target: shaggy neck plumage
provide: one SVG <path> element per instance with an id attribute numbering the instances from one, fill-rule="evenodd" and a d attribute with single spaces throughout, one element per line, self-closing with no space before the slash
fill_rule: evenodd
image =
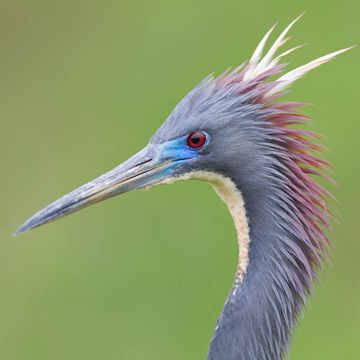
<path id="1" fill-rule="evenodd" d="M 280 35 L 267 52 L 263 55 L 266 42 L 273 28 L 266 33 L 248 62 L 232 70 L 226 71 L 218 77 L 210 76 L 195 88 L 175 109 L 157 136 L 175 130 L 174 136 L 193 129 L 195 123 L 198 129 L 206 129 L 211 137 L 208 148 L 204 148 L 204 158 L 200 157 L 194 168 L 189 164 L 190 174 L 186 178 L 196 177 L 213 182 L 214 178 L 208 176 L 209 171 L 216 174 L 215 189 L 227 204 L 237 228 L 240 247 L 240 260 L 234 284 L 217 323 L 207 360 L 281 360 L 286 355 L 294 324 L 310 290 L 311 282 L 327 251 L 329 243 L 325 230 L 329 227 L 329 216 L 327 198 L 330 194 L 315 181 L 313 174 L 330 180 L 327 174 L 330 164 L 320 156 L 322 148 L 315 139 L 319 138 L 313 132 L 292 126 L 306 123 L 310 119 L 299 111 L 300 103 L 277 101 L 291 84 L 311 70 L 327 62 L 349 49 L 343 49 L 321 57 L 278 77 L 285 67 L 280 60 L 298 47 L 293 48 L 277 55 L 277 51 L 287 40 L 287 33 L 297 18 Z M 220 177 L 227 179 L 220 187 L 216 183 Z M 240 228 L 245 228 L 250 236 L 242 236 Z M 229 187 L 223 186 L 230 178 L 232 183 Z M 243 202 L 247 213 L 241 210 Z M 234 199 L 238 200 L 238 206 L 234 205 Z"/>
<path id="2" fill-rule="evenodd" d="M 303 267 L 303 261 L 297 257 L 307 255 L 297 249 L 299 242 L 295 232 L 278 226 L 279 217 L 286 219 L 286 213 L 279 204 L 273 202 L 273 196 L 278 190 L 278 185 L 274 184 L 273 189 L 253 191 L 249 192 L 242 187 L 250 233 L 248 266 L 240 284 L 236 278 L 218 321 L 211 343 L 207 360 L 281 360 L 286 355 L 294 324 L 307 294 L 309 290 L 310 276 Z"/>

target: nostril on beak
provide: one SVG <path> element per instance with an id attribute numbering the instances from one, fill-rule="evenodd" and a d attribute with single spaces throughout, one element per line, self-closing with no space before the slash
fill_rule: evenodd
<path id="1" fill-rule="evenodd" d="M 137 167 L 145 164 L 153 160 L 153 158 L 149 158 L 145 160 L 138 163 L 133 166 L 136 167 Z"/>

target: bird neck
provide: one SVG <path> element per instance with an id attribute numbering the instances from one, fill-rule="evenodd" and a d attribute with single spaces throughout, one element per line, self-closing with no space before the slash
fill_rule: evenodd
<path id="1" fill-rule="evenodd" d="M 286 354 L 294 323 L 302 306 L 307 292 L 306 285 L 309 281 L 303 278 L 296 257 L 292 258 L 293 253 L 289 250 L 296 241 L 289 232 L 285 231 L 277 226 L 278 218 L 282 213 L 273 202 L 271 196 L 257 192 L 249 191 L 251 198 L 247 196 L 247 192 L 241 193 L 238 186 L 230 179 L 217 175 L 213 175 L 212 183 L 215 190 L 227 205 L 235 223 L 239 245 L 239 261 L 234 283 L 218 320 L 212 339 L 207 360 L 282 360 Z"/>

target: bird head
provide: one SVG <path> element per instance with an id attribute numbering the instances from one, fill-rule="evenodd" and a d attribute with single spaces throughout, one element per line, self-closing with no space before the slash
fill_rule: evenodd
<path id="1" fill-rule="evenodd" d="M 177 180 L 194 178 L 211 181 L 215 180 L 210 173 L 220 174 L 231 178 L 234 167 L 255 168 L 255 160 L 252 155 L 259 141 L 251 141 L 261 133 L 261 117 L 257 127 L 254 123 L 259 106 L 255 104 L 243 104 L 235 90 L 236 86 L 225 88 L 212 77 L 208 77 L 197 86 L 180 102 L 143 149 L 115 168 L 57 200 L 33 216 L 18 229 L 17 233 L 24 232 L 79 210 L 93 204 L 123 193 L 138 189 L 149 188 L 155 185 L 173 182 Z M 253 172 L 246 170 L 244 174 Z"/>
<path id="2" fill-rule="evenodd" d="M 289 132 L 287 126 L 307 119 L 294 111 L 299 104 L 273 102 L 293 82 L 312 69 L 330 60 L 347 49 L 341 50 L 322 57 L 287 73 L 276 80 L 269 80 L 281 72 L 285 66 L 279 63 L 281 58 L 297 48 L 290 49 L 275 57 L 276 52 L 286 41 L 285 35 L 297 19 L 286 28 L 264 56 L 262 56 L 265 44 L 273 28 L 268 31 L 247 63 L 232 70 L 228 70 L 218 77 L 210 76 L 206 78 L 198 85 L 180 102 L 142 150 L 115 168 L 64 196 L 37 213 L 23 224 L 16 233 L 24 232 L 72 213 L 90 205 L 120 194 L 182 179 L 194 178 L 211 181 L 215 181 L 211 174 L 217 174 L 230 179 L 241 174 L 239 182 L 245 187 L 249 184 L 254 185 L 254 178 L 264 172 L 269 161 L 274 158 L 274 151 L 287 156 L 292 149 L 301 150 L 304 155 L 310 147 L 300 133 Z M 302 159 L 293 159 L 293 166 L 304 160 L 306 156 Z M 312 165 L 321 166 L 321 162 L 314 160 Z M 261 180 L 255 183 L 261 189 Z"/>

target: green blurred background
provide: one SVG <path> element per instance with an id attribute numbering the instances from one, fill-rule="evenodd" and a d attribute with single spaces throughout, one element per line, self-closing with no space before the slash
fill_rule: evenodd
<path id="1" fill-rule="evenodd" d="M 205 76 L 243 62 L 250 54 L 266 30 L 277 20 L 282 28 L 305 9 L 307 15 L 294 27 L 292 44 L 310 44 L 290 58 L 292 66 L 301 64 L 327 52 L 360 43 L 359 2 L 355 1 L 212 1 L 79 1 L 0 0 L 0 7 L 0 149 L 1 169 L 0 244 L 0 358 L 8 360 L 83 359 L 205 359 L 214 325 L 231 285 L 237 261 L 237 248 L 233 226 L 225 207 L 206 183 L 182 182 L 144 192 L 131 193 L 87 209 L 66 219 L 17 238 L 10 235 L 23 220 L 51 201 L 121 162 L 142 147 L 180 99 Z M 289 98 L 315 104 L 306 110 L 315 119 L 313 129 L 327 135 L 326 144 L 331 150 L 327 156 L 337 166 L 339 224 L 334 224 L 334 251 L 332 265 L 327 267 L 294 337 L 290 359 L 359 359 L 360 322 L 359 201 L 360 194 L 358 89 L 360 52 L 356 49 L 311 74 L 297 83 Z"/>

